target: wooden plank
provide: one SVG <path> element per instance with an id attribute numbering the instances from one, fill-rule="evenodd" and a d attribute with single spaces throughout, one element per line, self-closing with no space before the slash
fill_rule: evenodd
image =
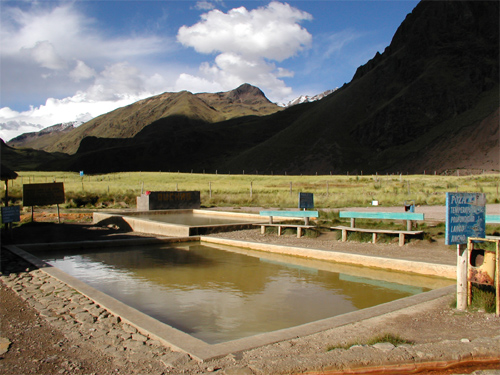
<path id="1" fill-rule="evenodd" d="M 487 224 L 500 224 L 500 215 L 485 215 L 485 220 Z"/>
<path id="2" fill-rule="evenodd" d="M 369 233 L 375 233 L 394 234 L 398 234 L 402 233 L 408 235 L 414 235 L 423 233 L 422 229 L 418 231 L 398 230 L 377 229 L 375 228 L 355 228 L 344 226 L 334 226 L 336 227 L 331 227 L 331 229 L 335 229 L 337 230 Z"/>
<path id="3" fill-rule="evenodd" d="M 298 217 L 302 218 L 307 217 L 313 217 L 318 218 L 319 216 L 318 211 L 260 211 L 260 215 L 263 216 L 285 217 Z"/>
<path id="4" fill-rule="evenodd" d="M 281 227 L 296 228 L 298 227 L 306 229 L 315 228 L 315 226 L 313 225 L 298 225 L 281 223 L 277 224 L 265 224 L 260 223 L 256 224 L 252 224 L 256 226 L 267 227 Z"/>
<path id="5" fill-rule="evenodd" d="M 370 219 L 375 219 L 406 220 L 424 220 L 424 213 L 399 212 L 367 212 L 345 211 L 339 211 L 339 218 L 347 218 Z"/>

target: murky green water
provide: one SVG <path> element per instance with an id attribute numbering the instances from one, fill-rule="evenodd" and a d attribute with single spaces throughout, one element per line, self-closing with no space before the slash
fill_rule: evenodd
<path id="1" fill-rule="evenodd" d="M 216 343 L 290 327 L 369 307 L 429 290 L 433 282 L 426 283 L 427 278 L 332 264 L 328 262 L 312 261 L 237 248 L 227 251 L 228 247 L 217 248 L 196 243 L 171 246 L 152 246 L 82 252 L 48 253 L 36 255 L 73 276 L 133 307 L 159 320 L 209 343 Z M 329 272 L 337 267 L 341 272 Z M 400 278 L 405 278 L 402 282 L 394 282 Z"/>

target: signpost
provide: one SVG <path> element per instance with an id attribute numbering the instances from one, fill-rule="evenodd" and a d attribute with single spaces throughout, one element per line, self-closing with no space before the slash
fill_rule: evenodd
<path id="1" fill-rule="evenodd" d="M 485 225 L 486 197 L 484 193 L 446 193 L 446 224 L 445 245 L 457 245 L 457 310 L 465 310 L 467 306 L 467 267 L 468 263 L 467 254 L 467 245 L 468 237 L 476 237 L 485 238 Z"/>
<path id="2" fill-rule="evenodd" d="M 53 183 L 27 184 L 23 184 L 23 206 L 32 206 L 32 222 L 33 220 L 33 206 L 39 206 L 57 204 L 58 218 L 60 223 L 59 204 L 65 202 L 64 184 L 55 182 Z"/>

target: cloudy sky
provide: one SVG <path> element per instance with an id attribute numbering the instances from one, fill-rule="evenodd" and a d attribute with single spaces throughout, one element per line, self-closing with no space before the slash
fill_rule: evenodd
<path id="1" fill-rule="evenodd" d="M 0 137 L 6 141 L 24 132 L 35 131 L 57 123 L 79 120 L 83 121 L 155 94 L 185 90 L 195 93 L 229 91 L 246 82 L 259 87 L 272 102 L 286 102 L 300 95 L 312 95 L 341 86 L 350 81 L 357 68 L 388 46 L 397 28 L 418 2 L 410 0 L 363 0 L 251 1 L 128 0 L 14 1 L 1 0 L 0 5 Z"/>

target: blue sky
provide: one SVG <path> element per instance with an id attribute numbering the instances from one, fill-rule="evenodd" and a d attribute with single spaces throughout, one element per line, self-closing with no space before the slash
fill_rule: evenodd
<path id="1" fill-rule="evenodd" d="M 261 88 L 272 102 L 286 102 L 301 95 L 312 95 L 341 86 L 350 81 L 357 68 L 388 46 L 397 28 L 419 2 L 407 0 L 380 1 L 345 0 L 272 1 L 135 1 L 131 0 L 71 1 L 2 1 L 0 15 L 0 137 L 6 141 L 24 132 L 35 131 L 57 123 L 78 120 L 83 121 L 155 94 L 185 90 L 195 93 L 229 91 L 246 82 Z"/>

